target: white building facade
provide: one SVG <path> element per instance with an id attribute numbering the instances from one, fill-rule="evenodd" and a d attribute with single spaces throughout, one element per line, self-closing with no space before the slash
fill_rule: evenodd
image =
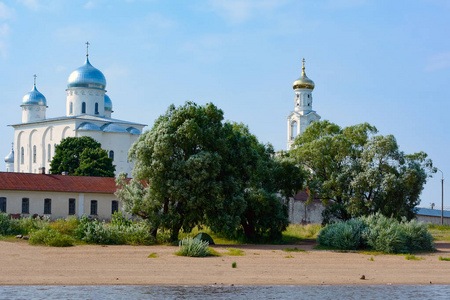
<path id="1" fill-rule="evenodd" d="M 33 89 L 22 98 L 22 123 L 11 125 L 15 130 L 13 150 L 5 159 L 7 171 L 11 172 L 32 173 L 38 173 L 40 168 L 45 168 L 47 173 L 50 168 L 50 163 L 55 153 L 55 147 L 63 139 L 67 137 L 75 137 L 88 136 L 98 141 L 107 152 L 116 167 L 116 174 L 123 172 L 128 173 L 130 177 L 133 166 L 128 160 L 128 150 L 137 139 L 146 125 L 112 118 L 112 101 L 106 94 L 106 80 L 102 72 L 91 65 L 87 53 L 84 65 L 72 72 L 69 77 L 66 92 L 66 116 L 55 118 L 46 118 L 47 101 L 44 95 L 37 90 L 35 80 Z"/>
<path id="2" fill-rule="evenodd" d="M 321 118 L 312 108 L 313 97 L 311 96 L 315 86 L 314 82 L 306 76 L 305 69 L 305 59 L 303 59 L 302 75 L 293 83 L 293 87 L 295 95 L 294 104 L 294 110 L 287 117 L 287 150 L 290 150 L 294 141 L 296 136 L 302 134 L 311 123 L 320 119 Z"/>

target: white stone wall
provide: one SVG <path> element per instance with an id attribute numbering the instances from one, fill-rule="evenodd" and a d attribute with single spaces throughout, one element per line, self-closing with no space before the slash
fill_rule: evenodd
<path id="1" fill-rule="evenodd" d="M 295 200 L 291 198 L 288 205 L 289 211 L 289 222 L 295 224 L 322 223 L 322 212 L 325 208 L 323 204 L 319 202 L 313 202 L 307 205 L 306 205 L 304 201 Z"/>
<path id="2" fill-rule="evenodd" d="M 441 223 L 441 217 L 419 215 L 416 215 L 416 219 L 419 221 L 426 223 L 430 223 L 440 225 Z M 446 217 L 443 218 L 443 223 L 447 225 L 450 225 L 450 218 Z"/>
<path id="3" fill-rule="evenodd" d="M 112 201 L 114 200 L 118 201 L 114 194 L 96 193 L 80 193 L 58 192 L 26 191 L 4 191 L 0 191 L 0 197 L 5 197 L 7 202 L 7 214 L 20 214 L 24 217 L 32 216 L 35 214 L 42 216 L 47 216 L 52 220 L 69 217 L 69 199 L 71 198 L 75 199 L 75 216 L 81 217 L 83 215 L 90 216 L 91 200 L 97 200 L 97 215 L 91 216 L 103 220 L 110 220 L 111 218 Z M 22 198 L 29 198 L 29 214 L 22 214 Z M 44 214 L 44 199 L 51 199 L 51 214 Z M 122 211 L 122 205 L 119 200 L 119 211 Z M 81 200 L 83 203 L 79 204 Z"/>

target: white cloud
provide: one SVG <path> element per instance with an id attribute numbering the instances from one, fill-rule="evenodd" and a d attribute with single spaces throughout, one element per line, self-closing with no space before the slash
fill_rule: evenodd
<path id="1" fill-rule="evenodd" d="M 19 2 L 23 3 L 25 6 L 31 9 L 35 10 L 39 9 L 40 5 L 39 6 L 38 0 L 19 0 Z"/>
<path id="2" fill-rule="evenodd" d="M 279 7 L 285 5 L 286 1 L 280 0 L 210 0 L 209 3 L 211 10 L 215 12 L 221 16 L 229 22 L 233 24 L 238 24 L 244 22 L 249 19 L 255 14 L 261 13 L 270 12 Z"/>
<path id="3" fill-rule="evenodd" d="M 86 9 L 92 9 L 96 7 L 96 3 L 93 1 L 88 1 L 83 7 Z"/>
<path id="4" fill-rule="evenodd" d="M 430 71 L 428 72 L 444 69 L 450 68 L 450 51 L 448 52 L 443 52 L 435 55 L 428 58 L 428 62 L 426 66 L 425 67 L 425 71 Z"/>
<path id="5" fill-rule="evenodd" d="M 5 4 L 2 2 L 0 2 L 0 20 L 4 20 L 13 18 L 14 16 L 14 9 L 10 8 Z"/>

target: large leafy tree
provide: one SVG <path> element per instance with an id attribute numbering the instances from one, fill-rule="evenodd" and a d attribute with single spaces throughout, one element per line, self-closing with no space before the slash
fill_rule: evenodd
<path id="1" fill-rule="evenodd" d="M 114 177 L 115 167 L 105 150 L 101 148 L 101 144 L 94 140 L 93 138 L 84 136 L 85 137 L 69 137 L 62 140 L 60 144 L 55 147 L 55 154 L 50 165 L 50 174 L 60 174 L 67 171 L 69 175 L 85 176 Z"/>
<path id="2" fill-rule="evenodd" d="M 265 158 L 271 160 L 270 154 L 266 153 L 266 146 L 260 144 L 244 125 L 223 122 L 223 112 L 211 103 L 201 107 L 188 101 L 183 107 L 170 106 L 166 114 L 158 118 L 151 130 L 143 134 L 130 150 L 129 156 L 135 163 L 132 180 L 127 180 L 123 174 L 118 179 L 119 190 L 115 193 L 123 202 L 126 210 L 149 221 L 155 236 L 158 229 L 170 230 L 171 240 L 176 241 L 180 230 L 189 232 L 194 226 L 208 225 L 215 231 L 232 235 L 239 231 L 245 221 L 251 219 L 253 230 L 247 230 L 249 237 L 253 238 L 260 233 L 275 236 L 271 231 L 277 232 L 285 226 L 285 216 L 281 211 L 282 221 L 269 221 L 271 214 L 278 214 L 278 209 L 283 209 L 279 199 L 266 194 L 273 194 L 271 190 L 257 200 L 253 201 L 258 197 L 249 198 L 250 188 L 256 185 L 256 179 L 262 171 L 262 151 Z M 263 218 L 263 212 L 256 212 L 251 216 L 251 202 L 262 201 L 268 207 L 263 211 L 267 218 Z M 266 223 L 256 221 L 258 217 Z"/>
<path id="3" fill-rule="evenodd" d="M 296 138 L 292 155 L 309 170 L 309 177 L 307 183 L 310 193 L 310 198 L 316 197 L 322 200 L 327 206 L 324 212 L 324 221 L 328 222 L 333 219 L 346 220 L 350 218 L 377 212 L 398 218 L 405 217 L 409 219 L 414 218 L 414 207 L 420 202 L 419 196 L 428 177 L 434 171 L 431 162 L 423 152 L 407 155 L 400 151 L 395 138 L 391 135 L 385 136 L 377 135 L 376 128 L 366 123 L 342 128 L 328 121 L 320 121 L 314 123 L 306 129 L 304 133 Z"/>

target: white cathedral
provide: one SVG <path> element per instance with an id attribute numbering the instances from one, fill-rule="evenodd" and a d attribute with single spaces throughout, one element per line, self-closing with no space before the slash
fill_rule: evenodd
<path id="1" fill-rule="evenodd" d="M 106 79 L 102 72 L 91 65 L 87 52 L 85 63 L 69 75 L 66 93 L 66 116 L 54 118 L 46 118 L 47 101 L 44 95 L 36 89 L 36 75 L 32 90 L 23 97 L 21 106 L 22 110 L 22 123 L 11 125 L 15 130 L 13 148 L 9 155 L 5 157 L 6 167 L 6 172 L 37 173 L 43 171 L 49 173 L 50 163 L 55 153 L 55 147 L 63 139 L 67 137 L 75 137 L 88 136 L 98 141 L 107 152 L 116 167 L 116 175 L 121 172 L 126 172 L 130 177 L 133 166 L 128 160 L 128 150 L 137 139 L 146 125 L 112 118 L 113 108 L 111 99 L 106 94 Z"/>
<path id="2" fill-rule="evenodd" d="M 303 59 L 302 75 L 293 83 L 293 88 L 295 93 L 294 110 L 287 117 L 287 150 L 290 150 L 296 136 L 302 134 L 311 123 L 320 119 L 321 118 L 312 108 L 312 92 L 315 86 L 314 82 L 306 76 L 305 69 L 305 59 Z"/>

